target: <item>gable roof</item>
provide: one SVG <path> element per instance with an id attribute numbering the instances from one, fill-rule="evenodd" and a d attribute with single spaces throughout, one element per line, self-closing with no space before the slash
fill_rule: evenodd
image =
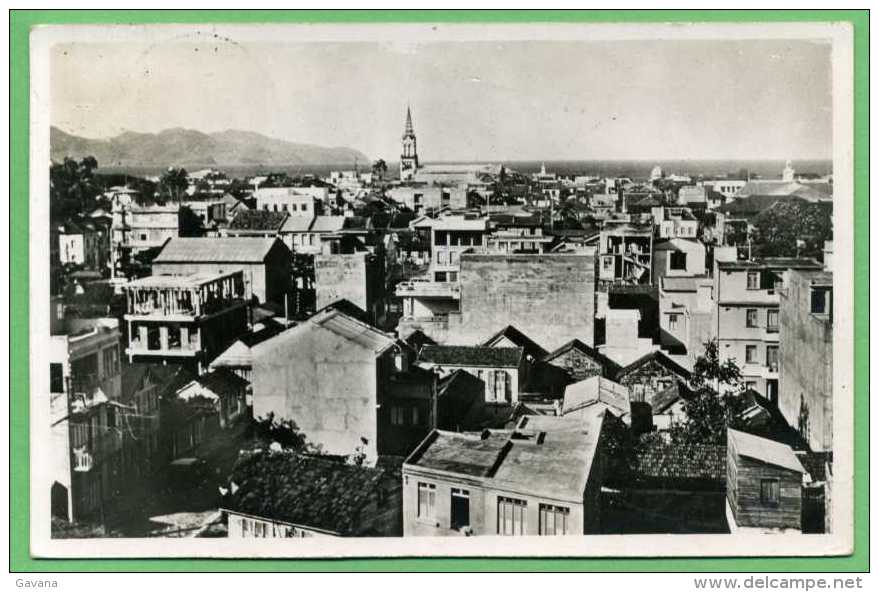
<path id="1" fill-rule="evenodd" d="M 278 212 L 262 210 L 241 210 L 236 213 L 229 226 L 229 230 L 243 230 L 270 231 L 279 232 L 282 228 L 289 215 L 285 212 Z"/>
<path id="2" fill-rule="evenodd" d="M 594 376 L 569 385 L 565 389 L 561 415 L 567 415 L 597 404 L 602 404 L 608 408 L 618 417 L 624 417 L 631 413 L 629 388 L 599 376 Z"/>
<path id="3" fill-rule="evenodd" d="M 522 332 L 512 325 L 508 325 L 483 342 L 483 346 L 491 347 L 502 339 L 506 338 L 517 346 L 523 348 L 526 353 L 536 358 L 541 358 L 547 354 L 546 350 L 539 345 Z"/>
<path id="4" fill-rule="evenodd" d="M 322 216 L 316 216 L 311 227 L 311 232 L 337 232 L 346 228 L 346 216 Z"/>
<path id="5" fill-rule="evenodd" d="M 268 254 L 274 246 L 277 238 L 249 237 L 190 238 L 176 237 L 170 239 L 153 261 L 153 263 L 177 263 L 206 262 L 225 263 L 229 262 L 246 263 L 256 263 L 263 262 Z"/>
<path id="6" fill-rule="evenodd" d="M 691 376 L 691 372 L 680 365 L 668 356 L 659 350 L 654 350 L 637 359 L 619 370 L 615 376 L 615 380 L 619 381 L 625 376 L 634 370 L 652 361 L 655 361 L 682 379 L 688 381 Z"/>
<path id="7" fill-rule="evenodd" d="M 737 455 L 747 457 L 768 464 L 801 473 L 806 473 L 806 471 L 792 450 L 788 445 L 765 438 L 728 428 L 727 435 L 728 441 L 732 444 Z"/>
<path id="8" fill-rule="evenodd" d="M 430 345 L 425 345 L 420 349 L 417 361 L 439 365 L 460 366 L 469 367 L 473 366 L 490 367 L 518 367 L 525 350 L 521 347 L 510 348 L 506 347 Z"/>
<path id="9" fill-rule="evenodd" d="M 387 474 L 379 469 L 351 465 L 324 457 L 265 451 L 245 455 L 239 458 L 230 476 L 230 488 L 222 503 L 223 509 L 344 535 L 358 533 L 360 514 L 381 488 Z"/>
<path id="10" fill-rule="evenodd" d="M 543 361 L 548 363 L 573 349 L 577 350 L 599 363 L 603 368 L 606 374 L 613 375 L 621 369 L 618 364 L 594 348 L 577 339 L 573 339 L 555 350 L 549 353 L 542 358 Z"/>

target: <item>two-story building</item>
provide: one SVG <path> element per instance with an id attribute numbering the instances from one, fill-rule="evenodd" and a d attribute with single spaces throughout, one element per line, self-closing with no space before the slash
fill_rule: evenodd
<path id="1" fill-rule="evenodd" d="M 598 278 L 600 287 L 617 283 L 626 284 L 652 284 L 653 224 L 649 222 L 630 220 L 629 215 L 619 219 L 609 219 L 605 221 L 600 233 L 598 254 L 599 262 Z"/>
<path id="2" fill-rule="evenodd" d="M 300 216 L 310 218 L 323 212 L 323 204 L 327 202 L 329 194 L 329 188 L 318 186 L 310 186 L 308 187 L 292 187 L 260 188 L 253 192 L 257 210 L 287 213 L 292 216 Z"/>
<path id="3" fill-rule="evenodd" d="M 541 215 L 524 214 L 498 214 L 490 215 L 490 233 L 487 239 L 487 252 L 514 253 L 545 253 L 555 238 L 549 235 L 544 235 Z"/>
<path id="4" fill-rule="evenodd" d="M 589 417 L 524 416 L 514 430 L 485 430 L 474 434 L 434 430 L 412 453 L 403 464 L 403 516 L 404 536 L 563 535 L 581 535 L 598 531 L 600 520 L 600 494 L 604 471 L 603 446 L 603 430 L 610 419 L 602 408 Z"/>
<path id="5" fill-rule="evenodd" d="M 729 359 L 735 360 L 741 369 L 745 384 L 774 403 L 778 403 L 780 307 L 779 290 L 784 286 L 791 270 L 821 270 L 821 265 L 813 259 L 798 258 L 769 258 L 755 261 L 715 261 L 714 294 L 716 302 L 715 321 L 718 350 L 721 363 Z"/>

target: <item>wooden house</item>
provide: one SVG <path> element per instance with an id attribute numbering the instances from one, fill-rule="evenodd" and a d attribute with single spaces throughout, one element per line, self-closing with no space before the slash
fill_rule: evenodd
<path id="1" fill-rule="evenodd" d="M 802 518 L 802 487 L 806 471 L 791 448 L 785 444 L 743 432 L 730 429 L 727 433 L 727 501 L 732 518 L 731 527 L 779 530 L 801 530 Z"/>

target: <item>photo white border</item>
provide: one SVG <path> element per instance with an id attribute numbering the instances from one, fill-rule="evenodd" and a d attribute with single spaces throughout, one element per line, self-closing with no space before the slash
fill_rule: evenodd
<path id="1" fill-rule="evenodd" d="M 48 258 L 45 230 L 48 224 L 48 174 L 38 163 L 49 164 L 49 132 L 50 46 L 67 42 L 126 42 L 148 35 L 157 43 L 205 34 L 225 36 L 243 42 L 342 42 L 365 41 L 408 44 L 447 41 L 588 41 L 661 39 L 690 40 L 805 39 L 832 42 L 833 92 L 834 252 L 834 432 L 833 533 L 822 535 L 759 535 L 742 533 L 713 535 L 589 535 L 581 537 L 360 538 L 328 541 L 311 539 L 256 539 L 249 541 L 214 539 L 123 539 L 51 540 L 48 516 L 49 500 L 49 422 L 49 400 L 35 395 L 30 397 L 31 503 L 31 554 L 36 557 L 103 558 L 264 558 L 395 557 L 760 557 L 846 555 L 853 551 L 853 285 L 854 238 L 845 222 L 853 220 L 853 32 L 849 22 L 836 23 L 586 24 L 538 23 L 532 25 L 512 24 L 260 24 L 40 26 L 31 33 L 30 72 L 31 81 L 30 162 L 30 384 L 32 393 L 48 392 L 48 375 L 41 352 L 49 350 Z"/>

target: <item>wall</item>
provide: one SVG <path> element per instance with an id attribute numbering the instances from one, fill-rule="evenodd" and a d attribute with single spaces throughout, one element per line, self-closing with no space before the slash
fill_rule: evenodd
<path id="1" fill-rule="evenodd" d="M 832 450 L 833 440 L 832 430 L 833 366 L 833 337 L 832 322 L 826 317 L 819 317 L 810 313 L 810 285 L 806 276 L 792 272 L 786 293 L 782 298 L 780 317 L 779 384 L 779 408 L 789 424 L 795 428 L 799 428 L 801 412 L 808 414 L 808 431 L 803 433 L 809 444 L 815 451 Z"/>
<path id="2" fill-rule="evenodd" d="M 349 455 L 362 445 L 361 437 L 368 439 L 366 447 L 367 457 L 374 460 L 377 454 L 377 365 L 375 353 L 327 330 L 314 328 L 301 332 L 297 326 L 295 338 L 282 335 L 253 349 L 253 417 L 265 417 L 272 411 L 277 419 L 293 419 L 309 442 L 322 445 L 325 454 Z"/>
<path id="3" fill-rule="evenodd" d="M 539 507 L 541 503 L 570 508 L 567 524 L 567 535 L 584 535 L 584 508 L 581 502 L 553 500 L 517 493 L 511 493 L 492 487 L 490 483 L 483 484 L 478 481 L 465 478 L 440 476 L 420 471 L 416 472 L 404 467 L 403 488 L 404 536 L 463 536 L 460 532 L 451 528 L 451 488 L 468 489 L 470 496 L 470 525 L 473 536 L 498 536 L 497 515 L 498 497 L 507 497 L 525 501 L 527 505 L 525 516 L 525 535 L 539 535 Z M 436 485 L 435 520 L 428 521 L 418 517 L 418 483 L 431 483 Z M 593 513 L 598 512 L 597 504 Z"/>
<path id="4" fill-rule="evenodd" d="M 737 455 L 733 446 L 729 444 L 727 463 L 727 498 L 738 526 L 784 529 L 801 529 L 802 511 L 801 474 L 796 472 L 775 467 Z M 780 489 L 779 506 L 771 507 L 762 504 L 760 499 L 761 479 L 771 479 L 777 477 L 780 481 Z"/>
<path id="5" fill-rule="evenodd" d="M 589 345 L 594 344 L 595 278 L 595 258 L 594 249 L 582 254 L 522 255 L 481 255 L 465 253 L 461 257 L 461 310 L 460 343 L 474 343 L 511 324 L 547 349 L 552 350 L 575 338 Z"/>
<path id="6" fill-rule="evenodd" d="M 377 277 L 377 269 L 368 258 L 368 253 L 358 253 L 347 255 L 315 255 L 314 265 L 315 269 L 316 309 L 321 309 L 341 299 L 346 299 L 366 311 L 371 312 L 377 298 L 376 282 L 381 282 L 381 277 Z"/>

